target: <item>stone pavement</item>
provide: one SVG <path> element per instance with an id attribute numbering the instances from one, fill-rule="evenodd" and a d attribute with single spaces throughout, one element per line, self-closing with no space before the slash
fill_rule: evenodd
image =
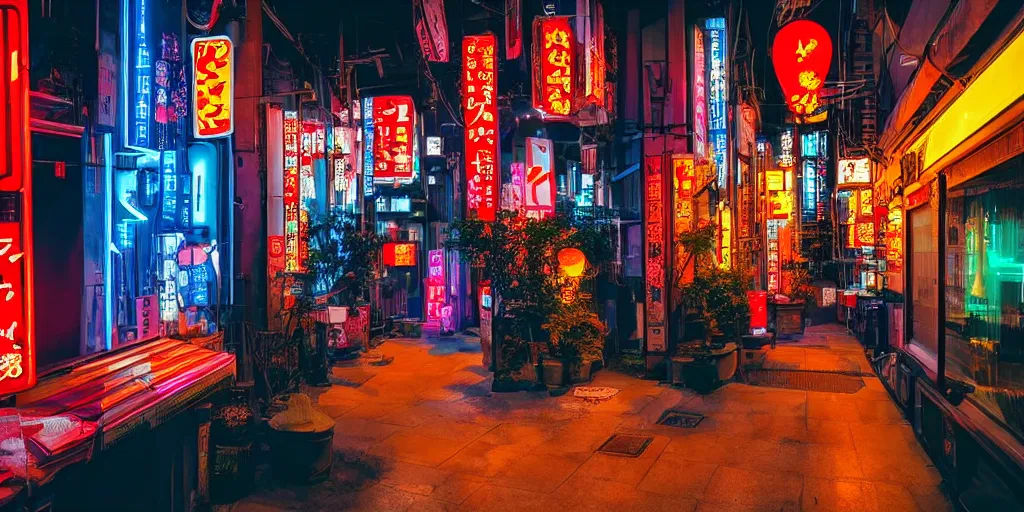
<path id="1" fill-rule="evenodd" d="M 334 471 L 329 481 L 309 488 L 271 484 L 226 509 L 231 511 L 326 510 L 400 511 L 461 510 L 502 511 L 562 510 L 697 511 L 790 510 L 925 511 L 952 510 L 941 490 L 940 477 L 876 377 L 864 377 L 865 387 L 854 394 L 808 392 L 731 383 L 706 396 L 605 370 L 598 373 L 593 384 L 621 389 L 612 399 L 592 405 L 570 395 L 552 397 L 544 393 L 490 394 L 489 374 L 480 364 L 479 348 L 468 341 L 391 340 L 378 349 L 393 361 L 385 366 L 361 365 L 335 368 L 333 386 L 318 396 L 319 404 L 336 419 Z M 782 344 L 770 354 L 764 366 L 826 370 L 870 369 L 858 345 L 840 326 L 812 327 L 800 343 Z M 611 435 L 616 433 L 640 433 L 654 438 L 644 453 L 635 459 L 595 452 Z M 694 430 L 655 424 L 665 409 L 704 413 L 706 417 Z"/>

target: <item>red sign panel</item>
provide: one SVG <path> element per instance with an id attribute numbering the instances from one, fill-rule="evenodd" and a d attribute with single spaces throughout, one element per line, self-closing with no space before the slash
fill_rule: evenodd
<path id="1" fill-rule="evenodd" d="M 646 221 L 645 240 L 646 276 L 646 345 L 648 352 L 658 352 L 666 350 L 665 322 L 666 318 L 666 273 L 664 184 L 661 156 L 648 156 L 645 161 L 645 180 L 646 184 L 645 205 L 645 217 Z"/>
<path id="2" fill-rule="evenodd" d="M 16 8 L 4 7 L 6 24 L 3 28 L 7 51 L 0 70 L 11 70 L 9 80 L 0 80 L 0 141 L 0 161 L 7 163 L 0 171 L 0 193 L 4 199 L 0 211 L 0 308 L 0 396 L 15 393 L 31 388 L 36 382 L 36 359 L 33 317 L 32 190 L 28 142 L 28 74 L 27 15 L 24 2 L 16 2 Z"/>
<path id="3" fill-rule="evenodd" d="M 496 61 L 496 37 L 492 34 L 463 37 L 463 70 L 462 83 L 463 111 L 466 131 L 465 146 L 468 215 L 484 221 L 494 221 L 496 216 L 499 182 L 500 178 L 498 144 L 497 76 Z"/>
<path id="4" fill-rule="evenodd" d="M 384 264 L 388 266 L 399 267 L 407 267 L 416 265 L 416 243 L 410 243 L 388 242 L 384 244 L 383 253 Z"/>
<path id="5" fill-rule="evenodd" d="M 290 272 L 301 272 L 300 253 L 300 205 L 299 146 L 299 124 L 297 111 L 285 111 L 284 116 L 283 134 L 284 138 L 284 179 L 283 198 L 285 221 L 285 271 Z"/>
<path id="6" fill-rule="evenodd" d="M 526 137 L 526 168 L 524 202 L 527 216 L 542 219 L 555 212 L 555 195 L 556 191 L 554 181 L 555 174 L 553 164 L 553 156 L 552 141 L 545 139 Z"/>
<path id="7" fill-rule="evenodd" d="M 234 71 L 233 42 L 226 36 L 196 38 L 192 41 L 193 77 L 193 125 L 195 138 L 210 138 L 227 136 L 233 132 Z"/>
<path id="8" fill-rule="evenodd" d="M 505 0 L 505 31 L 506 59 L 511 60 L 518 59 L 522 53 L 522 27 L 521 0 Z"/>
<path id="9" fill-rule="evenodd" d="M 575 73 L 576 43 L 569 16 L 553 16 L 536 19 L 534 28 L 535 68 L 533 96 L 533 107 L 549 116 L 567 116 L 572 114 L 576 94 Z"/>
<path id="10" fill-rule="evenodd" d="M 442 309 L 445 303 L 444 251 L 439 249 L 429 251 L 428 256 L 427 299 L 426 304 L 427 308 L 426 315 L 428 321 L 432 320 L 436 321 L 441 319 L 442 313 Z"/>
<path id="11" fill-rule="evenodd" d="M 373 140 L 373 178 L 413 179 L 413 146 L 415 109 L 411 96 L 383 96 L 373 98 L 374 133 Z"/>

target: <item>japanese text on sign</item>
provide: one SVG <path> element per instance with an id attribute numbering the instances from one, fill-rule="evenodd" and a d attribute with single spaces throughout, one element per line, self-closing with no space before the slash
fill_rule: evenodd
<path id="1" fill-rule="evenodd" d="M 539 72 L 539 76 L 535 77 L 533 102 L 534 108 L 548 115 L 567 116 L 572 113 L 575 95 L 575 68 L 576 44 L 570 24 L 569 17 L 563 16 L 540 18 L 537 22 L 539 29 L 535 31 L 537 38 L 534 43 L 537 50 L 537 63 L 535 67 Z"/>
<path id="2" fill-rule="evenodd" d="M 714 157 L 717 173 L 717 181 L 720 188 L 725 188 L 728 174 L 728 137 L 727 133 L 728 117 L 728 93 L 729 87 L 726 61 L 727 55 L 727 38 L 725 18 L 713 18 L 706 20 L 705 25 L 709 40 L 709 68 L 708 91 L 709 119 L 708 123 L 710 142 L 713 147 Z"/>
<path id="3" fill-rule="evenodd" d="M 233 43 L 226 35 L 194 39 L 192 43 L 193 69 L 193 87 L 194 137 L 199 138 L 210 138 L 230 135 L 233 131 L 233 94 L 234 80 Z"/>
<path id="4" fill-rule="evenodd" d="M 284 116 L 284 180 L 283 197 L 285 221 L 285 271 L 290 272 L 301 272 L 300 247 L 300 195 L 301 191 L 299 169 L 299 124 L 297 111 L 285 111 Z"/>
<path id="5" fill-rule="evenodd" d="M 467 207 L 471 217 L 474 212 L 477 218 L 484 221 L 495 220 L 500 175 L 498 149 L 497 72 L 495 56 L 496 39 L 493 33 L 463 37 L 463 72 L 462 83 L 463 111 L 466 131 L 465 146 L 465 161 L 467 188 Z"/>
<path id="6" fill-rule="evenodd" d="M 694 153 L 699 157 L 707 157 L 707 105 L 705 72 L 706 74 L 705 59 L 704 35 L 700 26 L 694 26 L 693 52 L 694 72 L 693 84 L 694 82 L 693 98 L 694 104 L 693 108 L 694 122 Z"/>
<path id="7" fill-rule="evenodd" d="M 645 165 L 646 193 L 645 197 L 646 215 L 645 257 L 646 261 L 646 342 L 648 351 L 662 351 L 666 349 L 664 332 L 665 320 L 665 285 L 666 281 L 665 258 L 664 203 L 663 189 L 662 156 L 651 156 L 646 158 Z"/>
<path id="8" fill-rule="evenodd" d="M 445 300 L 444 252 L 440 249 L 428 251 L 428 258 L 427 297 L 427 321 L 431 320 L 435 321 L 440 320 Z"/>
<path id="9" fill-rule="evenodd" d="M 415 110 L 411 96 L 382 96 L 372 98 L 370 102 L 372 110 L 364 113 L 364 126 L 367 130 L 367 139 L 363 142 L 373 150 L 367 152 L 370 159 L 367 163 L 370 170 L 371 178 L 412 179 L 414 174 L 413 153 Z"/>

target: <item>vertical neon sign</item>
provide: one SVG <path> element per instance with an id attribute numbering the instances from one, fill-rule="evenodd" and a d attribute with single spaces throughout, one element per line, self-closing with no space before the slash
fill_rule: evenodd
<path id="1" fill-rule="evenodd" d="M 374 187 L 373 183 L 374 175 L 374 112 L 373 97 L 363 99 L 363 121 L 364 135 L 363 146 L 364 150 L 363 167 L 363 190 L 365 198 L 374 196 Z"/>
<path id="2" fill-rule="evenodd" d="M 498 151 L 498 117 L 497 98 L 496 39 L 493 33 L 464 37 L 462 46 L 463 58 L 463 88 L 462 92 L 466 134 L 465 143 L 467 194 L 467 213 L 475 213 L 477 218 L 484 221 L 493 221 L 496 217 L 498 191 L 500 179 L 500 155 Z"/>
<path id="3" fill-rule="evenodd" d="M 706 20 L 705 25 L 710 43 L 709 55 L 710 59 L 708 86 L 709 118 L 709 133 L 710 141 L 714 149 L 714 156 L 717 172 L 717 180 L 719 187 L 725 188 L 728 174 L 728 136 L 727 132 L 728 118 L 727 110 L 728 92 L 728 81 L 726 61 L 727 45 L 726 23 L 724 18 L 713 18 Z"/>
<path id="4" fill-rule="evenodd" d="M 440 320 L 445 300 L 444 252 L 440 250 L 432 250 L 428 252 L 427 310 L 426 315 L 428 321 L 435 321 Z"/>
<path id="5" fill-rule="evenodd" d="M 665 316 L 666 318 L 665 291 L 666 276 L 665 263 L 664 184 L 662 169 L 662 155 L 645 157 L 645 201 L 646 211 L 645 248 L 646 270 L 646 347 L 648 352 L 661 352 L 666 350 Z"/>
<path id="6" fill-rule="evenodd" d="M 693 111 L 694 117 L 693 150 L 696 157 L 706 157 L 707 151 L 707 96 L 705 75 L 707 71 L 705 61 L 704 33 L 699 26 L 694 26 L 693 58 L 694 68 L 693 74 L 694 78 L 694 85 L 693 96 L 694 100 Z"/>
<path id="7" fill-rule="evenodd" d="M 141 147 L 148 147 L 149 141 L 149 130 L 151 114 L 150 110 L 151 94 L 151 72 L 150 55 L 147 43 L 146 18 L 146 0 L 138 0 L 136 5 L 135 18 L 136 45 L 135 49 L 134 84 L 135 82 L 133 115 L 132 122 L 131 145 Z"/>
<path id="8" fill-rule="evenodd" d="M 284 165 L 283 198 L 285 222 L 285 272 L 297 272 L 301 271 L 300 262 L 299 235 L 300 213 L 299 209 L 300 195 L 299 156 L 299 126 L 298 115 L 296 111 L 284 111 Z"/>

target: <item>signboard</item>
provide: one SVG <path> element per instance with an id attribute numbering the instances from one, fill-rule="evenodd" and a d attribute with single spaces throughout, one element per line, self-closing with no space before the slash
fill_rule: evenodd
<path id="1" fill-rule="evenodd" d="M 0 146 L 0 158 L 7 164 L 0 174 L 0 244 L 0 289 L 4 300 L 0 301 L 0 395 L 7 395 L 31 388 L 36 382 L 36 347 L 34 333 L 32 207 L 32 178 L 28 140 L 28 72 L 11 73 L 10 79 L 1 82 L 0 93 L 7 112 L 0 120 L 0 139 L 8 142 Z M 29 70 L 28 41 L 28 14 L 23 1 L 19 7 L 4 9 L 8 25 L 4 27 L 4 36 L 8 55 L 10 69 Z"/>
<path id="2" fill-rule="evenodd" d="M 606 92 L 606 79 L 605 42 L 603 8 L 600 2 L 593 0 L 578 0 L 576 16 L 577 26 L 582 32 L 582 39 L 585 46 L 583 58 L 584 62 L 585 75 L 583 96 L 586 104 L 605 108 Z"/>
<path id="3" fill-rule="evenodd" d="M 707 97 L 705 76 L 706 72 L 705 58 L 704 33 L 700 26 L 694 26 L 693 43 L 693 114 L 694 118 L 693 139 L 693 150 L 696 157 L 703 158 L 707 156 Z"/>
<path id="4" fill-rule="evenodd" d="M 521 0 L 505 0 L 505 33 L 506 59 L 511 60 L 518 59 L 522 53 L 522 27 Z"/>
<path id="5" fill-rule="evenodd" d="M 838 166 L 837 181 L 838 185 L 867 184 L 871 184 L 871 176 L 869 159 L 865 157 L 856 159 L 840 159 Z"/>
<path id="6" fill-rule="evenodd" d="M 285 223 L 285 272 L 299 272 L 303 269 L 300 259 L 300 244 L 304 243 L 300 238 L 300 195 L 301 191 L 299 169 L 299 128 L 298 113 L 294 111 L 285 111 L 283 128 L 284 140 L 284 169 L 283 196 Z"/>
<path id="7" fill-rule="evenodd" d="M 555 196 L 556 190 L 554 181 L 555 175 L 553 164 L 553 154 L 552 141 L 545 139 L 526 137 L 526 174 L 524 200 L 527 216 L 542 219 L 549 215 L 553 215 L 555 210 Z"/>
<path id="8" fill-rule="evenodd" d="M 495 221 L 500 179 L 500 166 L 497 97 L 496 39 L 493 33 L 463 37 L 463 59 L 462 94 L 465 125 L 465 164 L 467 187 L 467 216 L 485 221 Z"/>
<path id="9" fill-rule="evenodd" d="M 442 138 L 437 136 L 427 136 L 426 139 L 426 156 L 442 156 Z"/>
<path id="10" fill-rule="evenodd" d="M 793 149 L 794 149 L 794 135 L 792 129 L 784 129 L 780 135 L 780 154 L 778 157 L 778 163 L 781 168 L 790 168 L 794 166 L 795 160 Z"/>
<path id="11" fill-rule="evenodd" d="M 828 32 L 820 25 L 810 20 L 802 19 L 790 23 L 782 27 L 776 35 L 772 47 L 772 61 L 787 104 L 792 112 L 801 116 L 814 114 L 821 105 L 819 99 L 819 92 L 827 76 L 832 60 L 832 43 Z"/>
<path id="12" fill-rule="evenodd" d="M 380 96 L 365 100 L 371 105 L 369 109 L 364 108 L 364 129 L 368 132 L 364 144 L 368 149 L 365 156 L 364 177 L 367 165 L 370 169 L 370 179 L 412 179 L 414 175 L 413 152 L 415 109 L 411 96 Z"/>
<path id="13" fill-rule="evenodd" d="M 818 211 L 818 204 L 817 161 L 814 159 L 805 159 L 803 162 L 803 180 L 801 210 L 802 220 L 805 222 L 812 222 L 816 220 Z"/>
<path id="14" fill-rule="evenodd" d="M 449 62 L 448 34 L 443 0 L 413 0 L 413 20 L 415 32 L 424 56 L 428 61 L 437 62 Z"/>
<path id="15" fill-rule="evenodd" d="M 780 289 L 781 267 L 779 240 L 780 225 L 782 221 L 776 220 L 767 220 L 767 289 L 770 294 L 778 293 Z"/>
<path id="16" fill-rule="evenodd" d="M 903 211 L 899 208 L 894 208 L 889 210 L 885 235 L 886 255 L 886 267 L 889 272 L 900 272 L 902 269 L 903 257 L 904 253 L 903 248 Z"/>
<path id="17" fill-rule="evenodd" d="M 407 267 L 416 266 L 416 258 L 417 246 L 415 243 L 395 242 L 384 243 L 383 252 L 384 265 L 395 267 Z"/>
<path id="18" fill-rule="evenodd" d="M 720 204 L 719 213 L 719 226 L 718 249 L 718 258 L 720 268 L 726 269 L 731 268 L 731 254 L 732 218 L 731 209 L 723 204 Z"/>
<path id="19" fill-rule="evenodd" d="M 234 66 L 233 43 L 227 36 L 213 36 L 193 39 L 191 46 L 193 67 L 193 136 L 198 139 L 218 138 L 230 135 L 234 128 Z"/>
<path id="20" fill-rule="evenodd" d="M 534 23 L 535 36 L 534 41 L 535 54 L 534 63 L 533 107 L 547 116 L 567 116 L 572 114 L 576 93 L 576 74 L 575 70 L 576 48 L 576 40 L 570 24 L 570 17 L 564 16 L 538 17 Z"/>
<path id="21" fill-rule="evenodd" d="M 720 188 L 725 188 L 728 174 L 728 108 L 729 90 L 726 60 L 727 56 L 727 43 L 726 22 L 725 18 L 711 18 L 704 21 L 709 43 L 708 103 L 709 115 L 709 121 L 708 130 L 710 143 L 713 148 L 717 174 L 717 183 Z"/>
<path id="22" fill-rule="evenodd" d="M 444 251 L 440 249 L 436 250 L 430 250 L 428 253 L 428 264 L 426 308 L 426 317 L 428 321 L 437 321 L 441 319 L 442 315 L 442 309 L 445 303 Z"/>
<path id="23" fill-rule="evenodd" d="M 374 97 L 363 99 L 363 111 L 362 115 L 363 123 L 363 192 L 365 197 L 373 197 L 374 193 L 374 145 L 375 139 L 374 135 L 375 131 L 373 110 L 374 112 Z"/>
<path id="24" fill-rule="evenodd" d="M 134 19 L 134 44 L 131 50 L 132 57 L 127 57 L 133 65 L 132 80 L 127 87 L 131 89 L 133 93 L 132 104 L 137 108 L 125 109 L 126 117 L 130 115 L 130 141 L 127 145 L 146 148 L 150 146 L 150 136 L 152 88 L 152 67 L 150 61 L 151 52 L 148 46 L 150 35 L 147 31 L 147 0 L 137 0 L 135 4 Z"/>
<path id="25" fill-rule="evenodd" d="M 770 192 L 782 191 L 785 190 L 785 172 L 781 170 L 765 170 L 766 190 Z"/>
<path id="26" fill-rule="evenodd" d="M 662 169 L 662 155 L 645 157 L 645 225 L 646 301 L 646 347 L 648 352 L 661 352 L 667 349 L 665 328 L 666 320 L 666 290 L 664 204 L 664 183 Z"/>
<path id="27" fill-rule="evenodd" d="M 784 220 L 788 219 L 793 212 L 793 193 L 790 191 L 769 192 L 769 201 L 770 207 L 769 218 L 772 219 Z"/>

